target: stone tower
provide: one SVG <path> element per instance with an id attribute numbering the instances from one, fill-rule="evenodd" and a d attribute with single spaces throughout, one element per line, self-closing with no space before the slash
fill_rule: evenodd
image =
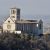
<path id="1" fill-rule="evenodd" d="M 20 9 L 18 8 L 11 8 L 10 11 L 10 17 L 13 21 L 18 20 L 20 20 Z"/>

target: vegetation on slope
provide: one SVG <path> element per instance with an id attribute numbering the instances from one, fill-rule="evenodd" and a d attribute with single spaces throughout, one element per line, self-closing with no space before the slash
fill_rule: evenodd
<path id="1" fill-rule="evenodd" d="M 45 35 L 41 37 L 32 35 L 24 34 L 19 35 L 17 34 L 11 33 L 13 34 L 9 33 L 2 33 L 4 34 L 0 34 L 0 50 L 50 50 L 50 38 L 49 40 L 50 36 L 50 35 Z"/>

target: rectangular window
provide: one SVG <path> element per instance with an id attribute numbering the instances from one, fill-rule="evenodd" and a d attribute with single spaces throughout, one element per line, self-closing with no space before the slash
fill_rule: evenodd
<path id="1" fill-rule="evenodd" d="M 20 15 L 20 9 L 17 9 L 17 15 Z"/>

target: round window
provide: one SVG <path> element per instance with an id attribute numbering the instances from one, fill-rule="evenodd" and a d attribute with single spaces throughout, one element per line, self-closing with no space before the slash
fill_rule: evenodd
<path id="1" fill-rule="evenodd" d="M 7 25 L 7 28 L 10 29 L 11 29 L 11 25 Z"/>

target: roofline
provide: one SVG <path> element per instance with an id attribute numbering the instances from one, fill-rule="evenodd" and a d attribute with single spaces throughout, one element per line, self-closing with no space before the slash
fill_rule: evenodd
<path id="1" fill-rule="evenodd" d="M 21 9 L 19 8 L 13 7 L 15 8 L 9 8 L 12 9 Z"/>
<path id="2" fill-rule="evenodd" d="M 23 23 L 34 24 L 38 24 L 38 22 L 16 22 L 16 24 L 19 23 Z"/>

